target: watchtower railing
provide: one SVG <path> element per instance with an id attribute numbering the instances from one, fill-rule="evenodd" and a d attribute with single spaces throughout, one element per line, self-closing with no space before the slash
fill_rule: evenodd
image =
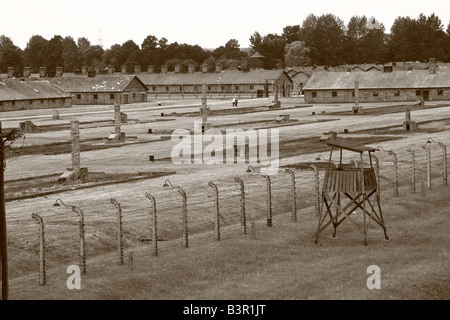
<path id="1" fill-rule="evenodd" d="M 323 187 L 321 191 L 331 193 L 359 193 L 375 189 L 377 186 L 375 171 L 373 168 L 363 168 L 363 173 L 360 168 L 352 168 L 338 169 L 330 168 L 325 171 L 325 175 L 323 181 Z"/>

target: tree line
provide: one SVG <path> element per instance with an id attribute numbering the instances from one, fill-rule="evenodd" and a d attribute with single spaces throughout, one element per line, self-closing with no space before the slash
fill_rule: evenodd
<path id="1" fill-rule="evenodd" d="M 221 65 L 223 69 L 249 69 L 248 57 L 251 53 L 258 52 L 264 56 L 264 69 L 281 69 L 287 67 L 320 65 L 331 66 L 346 64 L 381 63 L 400 61 L 427 61 L 431 58 L 444 62 L 450 62 L 450 22 L 444 32 L 444 26 L 439 17 L 434 14 L 427 16 L 420 14 L 418 18 L 404 17 L 399 16 L 394 22 L 388 34 L 383 24 L 374 19 L 363 16 L 353 16 L 346 25 L 340 18 L 332 14 L 317 15 L 311 14 L 301 24 L 284 27 L 282 34 L 271 33 L 263 36 L 256 30 L 250 37 L 250 50 L 241 50 L 239 43 L 236 39 L 231 39 L 224 45 L 212 50 L 207 50 L 199 46 L 175 42 L 171 43 L 164 37 L 159 39 L 152 35 L 147 36 L 140 46 L 130 39 L 122 44 L 115 44 L 105 50 L 101 46 L 91 44 L 89 40 L 83 37 L 76 40 L 69 36 L 64 37 L 57 35 L 48 40 L 39 35 L 32 35 L 24 50 L 16 46 L 11 38 L 4 35 L 0 36 L 0 72 L 5 73 L 8 67 L 14 67 L 18 72 L 25 66 L 30 67 L 32 72 L 38 72 L 40 66 L 45 66 L 49 72 L 54 72 L 57 66 L 62 66 L 65 72 L 75 72 L 80 71 L 81 66 L 104 69 L 111 65 L 119 72 L 124 64 L 131 73 L 135 65 L 147 66 L 152 64 L 156 73 L 160 70 L 161 65 L 167 65 L 169 71 L 173 70 L 175 65 L 180 64 L 182 73 L 187 71 L 189 65 L 194 65 L 197 71 L 203 65 L 207 65 L 209 72 L 215 71 L 215 65 Z"/>

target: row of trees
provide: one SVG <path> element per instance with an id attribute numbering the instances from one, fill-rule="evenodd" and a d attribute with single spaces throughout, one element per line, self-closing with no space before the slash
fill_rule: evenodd
<path id="1" fill-rule="evenodd" d="M 154 36 L 147 36 L 139 47 L 132 39 L 121 44 L 113 44 L 109 49 L 105 50 L 100 46 L 91 44 L 84 36 L 76 41 L 70 36 L 64 38 L 58 35 L 48 40 L 39 35 L 32 35 L 24 50 L 17 47 L 10 38 L 3 35 L 0 39 L 0 72 L 6 72 L 7 68 L 12 66 L 17 70 L 22 70 L 24 66 L 30 67 L 33 72 L 37 72 L 41 66 L 46 66 L 49 72 L 54 72 L 58 66 L 62 66 L 66 72 L 76 72 L 81 66 L 96 67 L 104 69 L 111 65 L 117 70 L 121 70 L 122 65 L 126 65 L 129 71 L 133 70 L 135 64 L 143 66 L 154 65 L 156 71 L 165 63 L 169 70 L 173 70 L 176 64 L 180 64 L 183 71 L 187 71 L 188 65 L 194 65 L 198 68 L 202 64 L 206 63 L 212 72 L 218 63 L 226 68 L 238 67 L 247 63 L 248 54 L 241 51 L 237 40 L 233 39 L 228 41 L 225 45 L 218 48 L 211 52 L 202 48 L 198 45 L 180 44 L 176 42 L 170 43 L 164 38 L 158 39 Z"/>
<path id="2" fill-rule="evenodd" d="M 265 68 L 311 65 L 326 65 L 330 66 L 344 64 L 381 63 L 396 61 L 426 61 L 430 58 L 435 58 L 439 61 L 450 62 L 450 22 L 445 32 L 441 20 L 435 15 L 426 16 L 421 13 L 417 19 L 406 17 L 398 17 L 394 22 L 389 33 L 386 33 L 385 26 L 375 19 L 364 16 L 353 16 L 346 26 L 342 20 L 331 14 L 316 16 L 311 14 L 304 20 L 302 25 L 285 26 L 281 35 L 271 34 L 262 37 L 257 31 L 250 38 L 251 48 L 258 51 L 266 57 Z"/>
<path id="3" fill-rule="evenodd" d="M 183 72 L 192 64 L 198 68 L 205 63 L 212 72 L 218 63 L 223 69 L 232 68 L 248 68 L 248 54 L 257 51 L 264 56 L 264 68 L 269 69 L 296 66 L 353 64 L 370 63 L 381 63 L 393 61 L 425 61 L 432 57 L 445 62 L 450 61 L 450 22 L 445 32 L 441 20 L 433 14 L 427 17 L 421 13 L 417 19 L 406 17 L 398 17 L 394 22 L 389 33 L 386 33 L 384 25 L 373 18 L 369 19 L 365 16 L 353 16 L 346 26 L 341 19 L 331 14 L 317 16 L 311 13 L 300 25 L 286 26 L 281 35 L 275 34 L 262 35 L 256 31 L 249 37 L 251 51 L 242 50 L 237 40 L 231 39 L 224 45 L 212 51 L 206 50 L 197 45 L 170 43 L 164 38 L 159 39 L 151 35 L 147 36 L 140 46 L 131 40 L 121 44 L 115 44 L 105 51 L 101 46 L 93 45 L 84 36 L 76 41 L 70 36 L 64 37 L 57 35 L 48 40 L 38 35 L 32 35 L 24 50 L 17 47 L 9 37 L 0 36 L 0 72 L 5 72 L 10 65 L 20 70 L 25 66 L 31 67 L 33 72 L 37 72 L 39 67 L 44 66 L 51 72 L 58 66 L 63 66 L 66 72 L 74 72 L 82 66 L 105 68 L 111 64 L 119 71 L 124 64 L 128 66 L 130 71 L 136 65 L 146 66 L 153 64 L 156 72 L 165 63 L 170 71 L 176 64 L 180 64 Z"/>

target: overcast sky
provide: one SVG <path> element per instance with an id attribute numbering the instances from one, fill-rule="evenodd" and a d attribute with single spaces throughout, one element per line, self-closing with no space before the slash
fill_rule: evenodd
<path id="1" fill-rule="evenodd" d="M 158 39 L 165 37 L 169 43 L 175 42 L 190 44 L 213 49 L 225 44 L 229 39 L 238 39 L 241 48 L 249 47 L 249 37 L 256 31 L 263 35 L 270 33 L 281 34 L 284 27 L 290 25 L 300 25 L 310 12 L 318 16 L 323 14 L 332 13 L 347 23 L 352 16 L 372 16 L 385 25 L 387 32 L 398 16 L 417 18 L 421 12 L 428 16 L 434 13 L 441 19 L 445 30 L 450 20 L 450 0 L 376 0 L 372 1 L 360 0 L 242 0 L 102 0 L 24 0 L 12 1 L 0 0 L 0 33 L 10 37 L 16 45 L 23 49 L 32 35 L 38 34 L 49 40 L 55 35 L 72 36 L 75 40 L 84 36 L 94 45 L 98 44 L 100 31 L 104 50 L 117 43 L 121 44 L 131 39 L 140 46 L 147 35 L 155 35 Z"/>

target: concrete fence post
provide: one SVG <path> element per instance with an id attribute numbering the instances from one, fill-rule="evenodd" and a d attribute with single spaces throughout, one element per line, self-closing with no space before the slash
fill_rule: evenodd
<path id="1" fill-rule="evenodd" d="M 319 175 L 318 168 L 313 164 L 312 163 L 311 167 L 314 171 L 315 175 L 315 212 L 317 216 L 320 216 L 320 211 L 321 213 L 320 206 L 320 194 Z"/>
<path id="2" fill-rule="evenodd" d="M 444 186 L 447 186 L 448 184 L 448 176 L 447 178 L 448 173 L 447 168 L 447 152 L 446 145 L 440 142 L 439 143 L 440 146 L 443 150 L 443 182 Z"/>
<path id="3" fill-rule="evenodd" d="M 219 202 L 219 193 L 217 185 L 215 184 L 211 181 L 209 181 L 208 184 L 214 190 L 214 194 L 215 214 L 215 232 L 216 238 L 219 242 L 220 240 L 220 221 Z"/>
<path id="4" fill-rule="evenodd" d="M 427 143 L 436 143 L 442 148 L 443 152 L 443 182 L 444 186 L 446 186 L 448 185 L 447 176 L 447 151 L 446 146 L 445 144 L 441 142 L 437 142 L 432 139 L 433 138 L 428 138 Z M 431 164 L 430 165 L 431 167 Z M 430 170 L 431 172 L 431 169 Z"/>
<path id="5" fill-rule="evenodd" d="M 189 248 L 188 233 L 188 229 L 187 208 L 187 197 L 185 192 L 181 187 L 177 187 L 178 192 L 179 192 L 182 197 L 182 235 L 183 245 L 185 248 Z"/>
<path id="6" fill-rule="evenodd" d="M 235 177 L 235 181 L 239 183 L 240 187 L 241 197 L 240 205 L 241 209 L 241 220 L 242 232 L 243 234 L 247 234 L 246 222 L 245 203 L 245 196 L 244 181 L 238 177 Z"/>
<path id="7" fill-rule="evenodd" d="M 445 186 L 448 186 L 448 176 L 447 159 L 447 152 L 446 145 L 442 143 L 439 143 L 439 144 L 443 150 L 443 162 L 444 160 L 443 169 L 443 182 Z"/>
<path id="8" fill-rule="evenodd" d="M 393 157 L 394 171 L 394 194 L 397 198 L 399 195 L 399 191 L 398 172 L 398 164 L 397 155 L 392 151 L 390 151 L 389 154 Z"/>
<path id="9" fill-rule="evenodd" d="M 154 256 L 158 256 L 158 251 L 157 240 L 158 242 L 157 235 L 157 220 L 156 201 L 154 197 L 154 196 L 147 192 L 145 195 L 151 202 L 152 204 L 152 210 L 151 215 L 152 219 L 152 240 L 153 254 Z"/>
<path id="10" fill-rule="evenodd" d="M 80 250 L 79 254 L 80 258 L 80 264 L 81 274 L 84 275 L 86 274 L 86 264 L 85 245 L 85 241 L 84 220 L 84 216 L 82 210 L 78 207 L 74 205 L 72 205 L 72 211 L 77 214 L 79 218 L 80 244 Z"/>
<path id="11" fill-rule="evenodd" d="M 268 227 L 272 227 L 272 214 L 273 216 L 272 207 L 272 194 L 271 181 L 270 176 L 266 175 L 262 175 L 262 177 L 266 180 L 267 200 L 267 225 Z"/>
<path id="12" fill-rule="evenodd" d="M 391 157 L 392 155 L 393 161 L 394 179 L 393 184 L 394 196 L 397 197 L 399 196 L 398 187 L 399 187 L 398 178 L 398 164 L 397 155 L 391 150 L 385 150 L 381 147 L 379 145 L 378 150 L 385 152 L 387 152 Z"/>
<path id="13" fill-rule="evenodd" d="M 117 246 L 118 252 L 118 262 L 119 266 L 124 264 L 123 253 L 123 243 L 122 222 L 122 212 L 120 204 L 113 198 L 111 198 L 110 201 L 116 208 L 117 210 L 117 216 L 118 240 Z"/>
<path id="14" fill-rule="evenodd" d="M 292 207 L 291 220 L 293 221 L 297 221 L 297 214 L 296 195 L 296 186 L 295 175 L 294 171 L 288 168 L 284 170 L 291 176 L 292 188 L 292 197 L 291 195 L 292 203 Z"/>
<path id="15" fill-rule="evenodd" d="M 426 166 L 427 172 L 427 188 L 430 189 L 431 189 L 431 151 L 430 147 L 426 145 L 422 145 L 422 148 L 426 150 L 427 156 L 427 168 Z"/>
<path id="16" fill-rule="evenodd" d="M 415 152 L 411 148 L 407 148 L 407 150 L 410 154 L 411 152 L 411 190 L 414 194 L 416 191 L 416 182 L 415 171 L 416 165 L 415 156 Z"/>
<path id="17" fill-rule="evenodd" d="M 32 213 L 31 215 L 32 219 L 36 221 L 39 225 L 39 262 L 40 266 L 39 279 L 39 285 L 43 286 L 46 285 L 46 274 L 45 253 L 45 238 L 44 223 L 42 218 L 38 214 Z"/>

